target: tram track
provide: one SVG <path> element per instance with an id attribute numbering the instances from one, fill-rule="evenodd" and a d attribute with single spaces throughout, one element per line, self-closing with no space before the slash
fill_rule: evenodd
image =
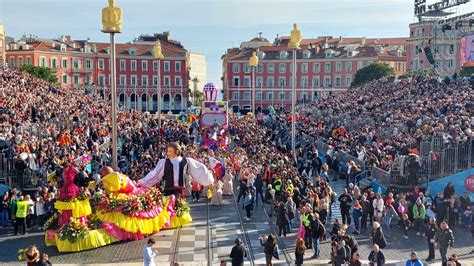
<path id="1" fill-rule="evenodd" d="M 251 266 L 255 266 L 255 257 L 254 253 L 248 233 L 244 225 L 244 224 L 241 212 L 240 213 L 239 205 L 236 198 L 235 193 L 233 193 L 234 206 L 235 206 L 238 215 L 240 226 L 242 230 L 243 240 L 246 247 L 247 254 L 247 258 L 249 261 Z"/>

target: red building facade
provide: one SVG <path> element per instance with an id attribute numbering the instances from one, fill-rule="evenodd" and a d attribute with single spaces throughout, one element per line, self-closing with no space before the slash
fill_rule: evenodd
<path id="1" fill-rule="evenodd" d="M 406 65 L 404 53 L 406 38 L 378 39 L 352 38 L 347 39 L 327 37 L 319 37 L 314 39 L 302 40 L 301 49 L 297 51 L 297 66 L 296 81 L 297 103 L 307 103 L 327 96 L 333 93 L 347 90 L 350 86 L 357 70 L 375 62 L 385 62 L 390 64 L 398 74 L 405 72 Z M 255 72 L 255 94 L 256 110 L 266 110 L 270 105 L 276 108 L 287 108 L 291 107 L 292 67 L 292 52 L 287 46 L 288 38 L 284 36 L 271 44 L 257 38 L 238 48 L 232 48 L 222 57 L 223 63 L 223 74 L 222 79 L 223 83 L 224 99 L 229 102 L 229 106 L 235 111 L 243 110 L 247 111 L 251 110 L 252 94 L 252 72 L 247 61 L 253 52 L 257 52 L 259 59 L 259 64 Z M 248 44 L 252 41 L 258 45 Z"/>
<path id="2" fill-rule="evenodd" d="M 153 112 L 157 110 L 158 61 L 153 58 L 152 49 L 158 39 L 160 41 L 165 58 L 159 61 L 161 69 L 160 82 L 162 86 L 162 105 L 163 111 L 176 111 L 186 109 L 188 101 L 189 73 L 188 51 L 179 43 L 169 38 L 168 32 L 151 36 L 141 36 L 131 43 L 120 44 L 116 45 L 117 92 L 119 104 L 134 109 Z M 99 90 L 110 97 L 111 72 L 110 55 L 110 48 L 108 43 L 100 43 L 88 41 L 77 41 L 67 36 L 59 40 L 46 40 L 34 37 L 23 38 L 19 41 L 8 44 L 6 57 L 8 65 L 12 67 L 20 67 L 26 64 L 51 68 L 54 74 L 58 77 L 58 81 L 62 87 L 74 89 L 85 88 Z"/>

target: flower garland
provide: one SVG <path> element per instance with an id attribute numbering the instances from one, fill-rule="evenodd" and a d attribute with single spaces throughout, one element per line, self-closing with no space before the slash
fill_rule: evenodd
<path id="1" fill-rule="evenodd" d="M 90 230 L 94 230 L 102 228 L 102 221 L 95 215 L 93 214 L 88 216 L 88 225 L 87 225 Z"/>
<path id="2" fill-rule="evenodd" d="M 189 213 L 190 210 L 189 205 L 185 199 L 184 199 L 181 198 L 176 201 L 176 206 L 175 206 L 177 211 L 176 212 L 176 216 L 178 217 L 182 217 L 185 213 Z"/>
<path id="3" fill-rule="evenodd" d="M 84 238 L 87 234 L 88 230 L 87 226 L 81 223 L 78 219 L 72 218 L 69 224 L 66 224 L 61 227 L 59 233 L 58 231 L 58 236 L 60 240 L 64 241 L 66 240 L 70 242 L 70 243 L 74 243 Z"/>
<path id="4" fill-rule="evenodd" d="M 91 204 L 94 209 L 106 213 L 114 212 L 119 211 L 123 214 L 127 216 L 138 216 L 140 212 L 146 212 L 150 211 L 154 207 L 158 207 L 163 208 L 164 199 L 159 189 L 152 187 L 141 193 L 135 195 L 117 194 L 106 194 L 98 192 L 92 197 Z"/>

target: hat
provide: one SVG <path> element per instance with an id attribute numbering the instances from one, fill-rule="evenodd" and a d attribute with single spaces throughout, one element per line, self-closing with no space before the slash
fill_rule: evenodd
<path id="1" fill-rule="evenodd" d="M 235 240 L 235 244 L 241 244 L 242 242 L 242 240 L 240 238 L 236 238 Z"/>
<path id="2" fill-rule="evenodd" d="M 417 256 L 417 252 L 413 251 L 412 251 L 410 255 L 413 256 Z"/>

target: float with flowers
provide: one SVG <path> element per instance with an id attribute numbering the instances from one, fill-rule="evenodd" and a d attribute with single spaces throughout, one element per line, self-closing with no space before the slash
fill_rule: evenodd
<path id="1" fill-rule="evenodd" d="M 163 229 L 181 226 L 192 221 L 187 202 L 183 199 L 177 199 L 174 195 L 164 196 L 159 189 L 154 187 L 144 188 L 137 187 L 128 177 L 120 173 L 110 171 L 99 181 L 103 183 L 104 189 L 99 189 L 94 195 L 90 195 L 87 189 L 81 191 L 73 183 L 76 171 L 72 163 L 64 169 L 64 184 L 60 191 L 60 198 L 54 205 L 58 212 L 46 222 L 45 242 L 49 246 L 55 245 L 60 252 L 76 252 L 101 247 L 118 241 L 142 239 L 147 236 L 154 234 Z"/>

